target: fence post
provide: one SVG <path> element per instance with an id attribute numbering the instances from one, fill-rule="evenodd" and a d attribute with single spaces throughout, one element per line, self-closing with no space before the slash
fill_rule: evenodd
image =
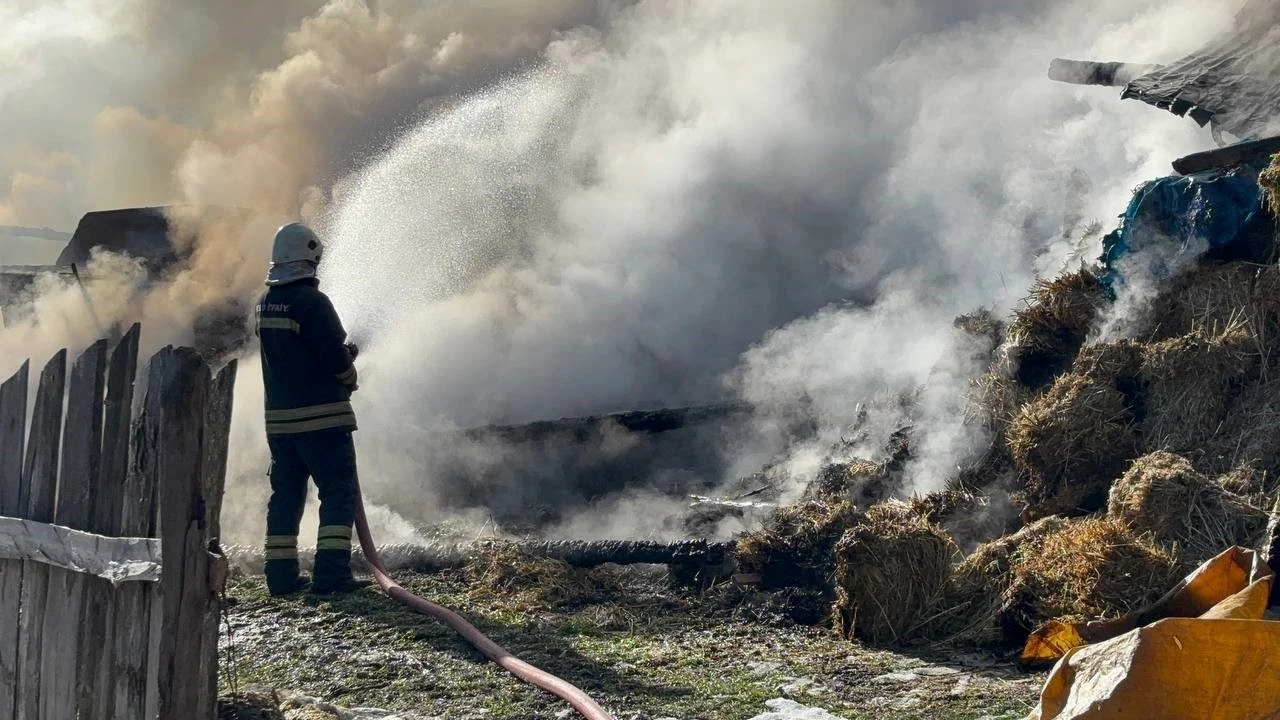
<path id="1" fill-rule="evenodd" d="M 217 599 L 211 588 L 208 527 L 203 473 L 205 428 L 210 392 L 209 368 L 194 350 L 166 348 L 152 358 L 148 381 L 146 409 L 148 423 L 155 427 L 154 472 L 160 496 L 160 536 L 162 543 L 162 623 L 159 647 L 159 712 L 161 718 L 181 717 L 193 720 L 214 720 L 217 687 L 209 688 L 205 678 L 206 654 L 216 654 L 216 624 L 210 638 L 206 618 L 218 612 Z"/>
<path id="2" fill-rule="evenodd" d="M 19 491 L 21 518 L 48 523 L 53 521 L 66 374 L 66 349 L 58 351 L 46 365 L 41 375 L 31 422 L 22 481 Z M 39 720 L 41 711 L 40 680 L 42 629 L 39 615 L 30 610 L 20 614 L 16 714 L 16 720 Z M 23 561 L 20 607 L 31 609 L 44 608 L 49 574 L 47 567 L 35 561 Z"/>
<path id="3" fill-rule="evenodd" d="M 106 340 L 99 340 L 83 352 L 73 363 L 68 390 L 62 445 L 62 459 L 53 522 L 58 525 L 81 531 L 89 530 L 101 459 L 102 408 L 106 363 Z M 51 567 L 48 571 L 48 588 L 43 619 L 44 626 L 41 656 L 42 716 L 51 720 L 82 717 L 76 710 L 80 695 L 77 686 L 81 657 L 92 657 L 101 652 L 101 647 L 80 644 L 84 609 L 92 593 L 90 579 L 78 572 Z"/>
<path id="4" fill-rule="evenodd" d="M 154 488 L 143 485 L 141 473 L 131 472 L 132 405 L 139 347 L 140 325 L 134 324 L 114 349 L 110 358 L 104 408 L 103 464 L 100 475 L 101 491 L 95 511 L 96 520 L 104 523 L 104 532 L 127 537 L 152 537 L 154 530 Z M 156 585 L 150 584 L 130 584 L 117 588 L 103 644 L 106 649 L 96 683 L 94 717 L 115 720 L 146 718 L 146 684 L 149 655 L 151 600 L 160 591 Z"/>
<path id="5" fill-rule="evenodd" d="M 29 375 L 29 362 L 24 362 L 20 369 L 0 387 L 0 515 L 15 517 L 21 514 L 19 493 L 21 484 Z M 22 565 L 20 561 L 0 561 L 0 716 L 12 717 L 16 714 L 18 641 Z"/>
<path id="6" fill-rule="evenodd" d="M 237 373 L 237 362 L 233 360 L 217 374 L 212 385 L 205 420 L 202 477 L 202 489 L 205 506 L 206 539 L 211 553 L 217 554 L 209 560 L 224 565 L 221 569 L 225 571 L 225 562 L 220 544 L 220 517 L 228 456 L 228 445 L 233 409 L 234 389 Z M 205 618 L 204 636 L 207 643 L 203 659 L 201 697 L 217 697 L 218 664 L 217 643 L 221 598 L 215 598 L 219 610 L 207 614 Z M 210 591 L 222 592 L 221 586 Z"/>

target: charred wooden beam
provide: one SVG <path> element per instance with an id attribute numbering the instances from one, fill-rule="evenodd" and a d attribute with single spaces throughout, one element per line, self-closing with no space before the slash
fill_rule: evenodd
<path id="1" fill-rule="evenodd" d="M 522 424 L 494 425 L 431 434 L 436 436 L 459 435 L 473 441 L 497 440 L 510 443 L 539 441 L 555 437 L 571 438 L 577 441 L 589 440 L 608 427 L 615 426 L 632 433 L 657 434 L 702 424 L 725 421 L 751 413 L 751 406 L 741 403 L 724 403 L 712 405 L 672 408 L 649 411 L 628 411 L 601 415 L 541 421 Z"/>
<path id="2" fill-rule="evenodd" d="M 1271 156 L 1280 151 L 1280 136 L 1238 143 L 1215 149 L 1194 153 L 1173 161 L 1173 168 L 1178 174 L 1187 175 L 1212 169 L 1229 167 L 1248 163 L 1263 156 Z"/>

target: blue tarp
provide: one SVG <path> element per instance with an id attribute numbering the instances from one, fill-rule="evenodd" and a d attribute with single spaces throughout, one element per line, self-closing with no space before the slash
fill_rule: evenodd
<path id="1" fill-rule="evenodd" d="M 1262 206 L 1261 190 L 1257 182 L 1258 173 L 1271 159 L 1264 156 L 1253 164 L 1209 170 L 1185 176 L 1171 176 L 1147 182 L 1136 191 L 1116 230 L 1104 237 L 1101 261 L 1106 270 L 1102 280 L 1110 295 L 1116 282 L 1123 282 L 1119 261 L 1132 253 L 1158 245 L 1169 246 L 1171 251 L 1165 259 L 1169 263 L 1190 253 L 1197 257 L 1202 254 L 1241 246 L 1244 254 L 1260 240 L 1270 241 L 1271 225 Z"/>

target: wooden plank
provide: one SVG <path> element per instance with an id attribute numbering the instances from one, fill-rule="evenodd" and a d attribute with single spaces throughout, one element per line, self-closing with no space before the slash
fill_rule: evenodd
<path id="1" fill-rule="evenodd" d="M 1187 175 L 1217 168 L 1222 168 L 1245 163 L 1264 155 L 1272 155 L 1280 151 L 1280 137 L 1272 137 L 1247 141 L 1191 154 L 1172 161 L 1172 168 L 1180 175 Z"/>
<path id="2" fill-rule="evenodd" d="M 66 375 L 66 349 L 54 354 L 41 373 L 28 438 L 20 498 L 24 518 L 42 522 L 53 522 L 57 485 L 57 477 Z M 40 563 L 23 562 L 21 604 L 23 611 L 20 616 L 17 690 L 14 717 L 18 720 L 35 720 L 41 716 L 40 677 L 43 622 L 41 614 L 46 598 L 48 572 Z"/>
<path id="3" fill-rule="evenodd" d="M 234 391 L 238 363 L 233 360 L 215 376 L 210 391 L 209 404 L 206 410 L 203 442 L 202 491 L 205 509 L 205 534 L 211 553 L 217 553 L 209 561 L 216 563 L 225 563 L 220 544 L 220 515 L 225 484 L 229 438 L 233 409 Z M 220 612 L 207 612 L 204 620 L 203 633 L 209 648 L 203 655 L 200 675 L 202 684 L 198 691 L 199 697 L 217 697 L 218 655 L 216 651 L 220 617 Z M 220 593 L 223 587 L 214 587 L 213 591 Z M 215 599 L 220 608 L 221 597 Z"/>
<path id="4" fill-rule="evenodd" d="M 18 371 L 0 386 L 0 515 L 16 516 L 21 506 L 19 492 L 22 473 L 25 427 L 29 378 L 29 362 L 24 362 Z"/>
<path id="5" fill-rule="evenodd" d="M 202 465 L 204 459 L 202 441 L 210 391 L 209 370 L 202 360 L 193 350 L 165 348 L 153 358 L 148 380 L 147 420 L 158 425 L 155 470 L 160 496 L 160 534 L 162 542 L 162 596 L 163 614 L 159 650 L 159 711 L 162 718 L 181 716 L 193 720 L 214 720 L 216 697 L 204 694 L 207 689 L 202 673 L 205 653 L 216 653 L 216 637 L 206 638 L 205 621 L 210 612 L 217 612 L 216 599 L 210 589 Z"/>
<path id="6" fill-rule="evenodd" d="M 220 517 L 228 456 L 228 446 L 233 410 L 234 390 L 237 374 L 237 362 L 233 360 L 218 373 L 211 387 L 205 425 L 203 472 L 203 492 L 207 507 L 206 520 L 209 538 L 220 538 Z"/>
<path id="7" fill-rule="evenodd" d="M 109 362 L 105 396 L 101 470 L 94 505 L 91 530 L 109 536 L 124 536 L 123 512 L 129 460 L 130 425 L 139 346 L 140 325 L 135 323 L 112 350 Z M 100 596 L 90 597 L 91 624 L 101 622 L 101 637 L 94 629 L 95 643 L 103 649 L 103 656 L 91 685 L 85 685 L 88 698 L 81 698 L 81 708 L 88 708 L 89 718 L 110 718 L 115 704 L 116 677 L 116 633 L 126 634 L 142 632 L 132 598 L 145 591 L 127 594 L 117 587 L 110 597 L 111 603 L 103 603 Z M 130 599 L 125 612 L 119 612 L 117 605 Z M 134 709 L 134 717 L 141 717 L 142 708 Z"/>
<path id="8" fill-rule="evenodd" d="M 115 633 L 111 640 L 112 707 L 108 717 L 114 720 L 131 720 L 157 717 L 157 666 L 160 613 L 160 586 L 131 584 L 118 589 L 116 596 L 113 625 L 128 631 Z M 129 461 L 120 524 L 121 535 L 155 537 L 156 533 L 154 449 L 156 425 L 150 421 L 144 408 L 132 423 Z"/>
<path id="9" fill-rule="evenodd" d="M 73 365 L 69 386 L 63 442 L 62 465 L 55 509 L 55 523 L 78 530 L 89 530 L 91 525 L 102 455 L 103 411 L 107 345 L 106 340 L 99 340 L 83 352 Z"/>
<path id="10" fill-rule="evenodd" d="M 29 362 L 24 362 L 18 371 L 0 387 L 0 515 L 15 516 L 21 514 L 20 500 L 27 401 L 29 381 Z M 0 716 L 13 717 L 16 695 L 19 619 L 22 563 L 15 561 L 0 561 Z"/>
<path id="11" fill-rule="evenodd" d="M 54 517 L 56 524 L 78 530 L 87 530 L 91 522 L 97 479 L 101 466 L 103 407 L 107 353 L 107 340 L 99 340 L 84 351 L 73 363 L 69 384 L 62 444 L 62 459 Z M 44 628 L 41 658 L 42 717 L 52 720 L 85 716 L 78 707 L 81 696 L 79 679 L 86 666 L 96 670 L 102 648 L 82 641 L 91 639 L 84 624 L 85 605 L 91 592 L 89 580 L 78 572 L 52 567 L 49 571 L 49 588 L 44 611 Z M 81 632 L 65 632 L 68 627 L 79 627 Z"/>
<path id="12" fill-rule="evenodd" d="M 111 353 L 104 405 L 104 421 L 102 451 L 102 466 L 97 494 L 95 498 L 91 530 L 108 535 L 123 534 L 123 510 L 128 472 L 131 413 L 139 347 L 140 325 L 134 324 Z"/>

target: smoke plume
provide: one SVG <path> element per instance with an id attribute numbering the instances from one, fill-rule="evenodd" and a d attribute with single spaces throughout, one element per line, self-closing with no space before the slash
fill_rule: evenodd
<path id="1" fill-rule="evenodd" d="M 69 0 L 0 8 L 0 78 L 0 223 L 70 227 L 89 208 L 161 203 L 247 207 L 256 213 L 247 225 L 177 214 L 198 236 L 194 265 L 173 282 L 137 297 L 135 275 L 102 264 L 88 290 L 106 316 L 137 315 L 146 322 L 148 347 L 183 340 L 196 313 L 226 298 L 249 303 L 261 289 L 271 228 L 298 217 L 318 225 L 331 243 L 321 278 L 363 351 L 357 408 L 362 482 L 372 499 L 418 521 L 488 512 L 503 497 L 508 511 L 541 496 L 556 502 L 594 493 L 559 480 L 559 467 L 587 476 L 607 461 L 645 452 L 626 437 L 602 438 L 592 453 L 463 441 L 440 430 L 650 407 L 743 399 L 757 407 L 756 423 L 671 439 L 648 456 L 643 485 L 563 520 L 562 532 L 578 535 L 650 535 L 674 532 L 663 520 L 679 502 L 661 497 L 750 473 L 769 459 L 787 459 L 799 478 L 874 398 L 914 393 L 913 414 L 872 413 L 875 428 L 911 421 L 918 436 L 910 490 L 932 490 L 985 439 L 961 421 L 966 382 L 979 368 L 981 355 L 950 321 L 979 306 L 1012 310 L 1036 275 L 1055 274 L 1072 256 L 1097 254 L 1081 222 L 1113 223 L 1136 183 L 1168 172 L 1171 158 L 1207 146 L 1207 134 L 1183 119 L 1117 98 L 1115 90 L 1054 85 L 1044 73 L 1053 56 L 1153 63 L 1177 58 L 1228 26 L 1234 7 L 1191 0 L 899 3 L 858 0 L 779 2 L 520 0 L 415 3 L 404 0 L 129 2 L 89 13 Z M 266 490 L 259 370 L 249 351 L 240 369 L 226 525 L 244 542 L 256 542 Z M 68 289 L 41 296 L 40 324 L 2 329 L 5 366 L 89 342 L 96 334 Z M 819 431 L 809 446 L 791 447 L 781 417 L 813 414 Z"/>

